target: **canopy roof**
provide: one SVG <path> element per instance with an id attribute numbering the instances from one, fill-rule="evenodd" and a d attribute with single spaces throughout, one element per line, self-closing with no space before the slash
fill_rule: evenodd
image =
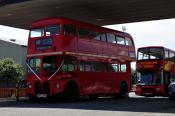
<path id="1" fill-rule="evenodd" d="M 75 19 L 86 22 L 91 23 L 98 25 L 108 25 L 135 22 L 153 20 L 173 18 L 175 17 L 175 1 L 173 0 L 87 0 L 89 1 L 83 0 L 0 0 L 0 25 L 12 26 L 13 27 L 28 29 L 30 24 L 34 21 L 42 18 L 58 16 L 61 17 L 65 17 Z M 12 1 L 10 2 L 7 1 Z"/>

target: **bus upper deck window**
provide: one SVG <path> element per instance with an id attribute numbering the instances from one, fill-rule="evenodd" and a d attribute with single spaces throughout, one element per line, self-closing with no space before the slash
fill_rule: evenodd
<path id="1" fill-rule="evenodd" d="M 47 26 L 46 29 L 46 36 L 56 35 L 60 34 L 60 26 L 58 25 L 50 25 L 52 26 Z"/>
<path id="2" fill-rule="evenodd" d="M 93 39 L 98 40 L 100 40 L 100 33 L 99 32 L 91 31 L 90 35 Z"/>
<path id="3" fill-rule="evenodd" d="M 90 34 L 90 31 L 87 29 L 79 28 L 78 31 L 80 37 L 83 38 L 89 38 Z"/>
<path id="4" fill-rule="evenodd" d="M 32 38 L 36 37 L 40 37 L 44 36 L 44 29 L 43 28 L 40 28 L 36 29 L 32 29 L 30 33 L 30 37 Z"/>
<path id="5" fill-rule="evenodd" d="M 106 33 L 101 33 L 101 41 L 107 42 L 106 41 L 107 37 L 106 39 Z"/>
<path id="6" fill-rule="evenodd" d="M 124 45 L 125 45 L 125 39 L 121 37 L 116 36 L 117 44 Z"/>
<path id="7" fill-rule="evenodd" d="M 125 41 L 126 45 L 131 46 L 133 46 L 133 43 L 131 39 L 127 37 L 125 37 Z"/>
<path id="8" fill-rule="evenodd" d="M 63 26 L 64 35 L 71 36 L 75 36 L 76 34 L 76 27 L 75 26 L 66 24 L 66 25 Z"/>
<path id="9" fill-rule="evenodd" d="M 116 43 L 115 35 L 113 34 L 107 33 L 107 42 L 112 43 Z"/>

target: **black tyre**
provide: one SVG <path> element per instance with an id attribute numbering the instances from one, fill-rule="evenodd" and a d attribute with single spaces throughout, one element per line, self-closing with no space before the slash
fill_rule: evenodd
<path id="1" fill-rule="evenodd" d="M 119 93 L 122 98 L 124 98 L 128 97 L 128 84 L 127 86 L 126 82 L 122 82 L 120 85 L 120 93 Z"/>
<path id="2" fill-rule="evenodd" d="M 174 100 L 174 96 L 170 95 L 169 96 L 169 100 Z"/>
<path id="3" fill-rule="evenodd" d="M 29 96 L 29 100 L 34 103 L 38 102 L 38 100 L 36 96 L 30 95 Z"/>
<path id="4" fill-rule="evenodd" d="M 89 95 L 89 98 L 93 100 L 94 100 L 98 99 L 99 95 Z"/>
<path id="5" fill-rule="evenodd" d="M 68 101 L 74 101 L 78 99 L 79 95 L 79 91 L 78 87 L 75 83 L 71 82 L 72 83 L 69 83 L 65 90 L 63 94 L 65 99 Z"/>

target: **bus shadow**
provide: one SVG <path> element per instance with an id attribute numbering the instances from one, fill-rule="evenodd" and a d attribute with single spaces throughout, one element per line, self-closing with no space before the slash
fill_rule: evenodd
<path id="1" fill-rule="evenodd" d="M 113 111 L 118 111 L 137 112 L 144 112 L 163 113 L 175 113 L 175 101 L 171 101 L 167 98 L 149 98 L 140 97 L 136 98 L 128 98 L 124 99 L 108 98 L 100 98 L 96 100 L 85 99 L 79 100 L 75 102 L 58 102 L 49 101 L 34 103 L 32 103 L 28 100 L 23 100 L 19 102 L 13 101 L 0 101 L 0 107 L 5 107 L 24 108 L 52 108 L 67 109 L 71 109 L 90 110 L 94 110 Z"/>

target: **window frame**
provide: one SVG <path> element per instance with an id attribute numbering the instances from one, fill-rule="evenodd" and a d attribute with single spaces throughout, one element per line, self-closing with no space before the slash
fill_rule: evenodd
<path id="1" fill-rule="evenodd" d="M 121 36 L 115 35 L 116 40 L 116 44 L 119 45 L 126 45 L 125 38 Z M 121 38 L 122 39 L 124 43 L 122 44 L 118 43 L 118 38 Z"/>

